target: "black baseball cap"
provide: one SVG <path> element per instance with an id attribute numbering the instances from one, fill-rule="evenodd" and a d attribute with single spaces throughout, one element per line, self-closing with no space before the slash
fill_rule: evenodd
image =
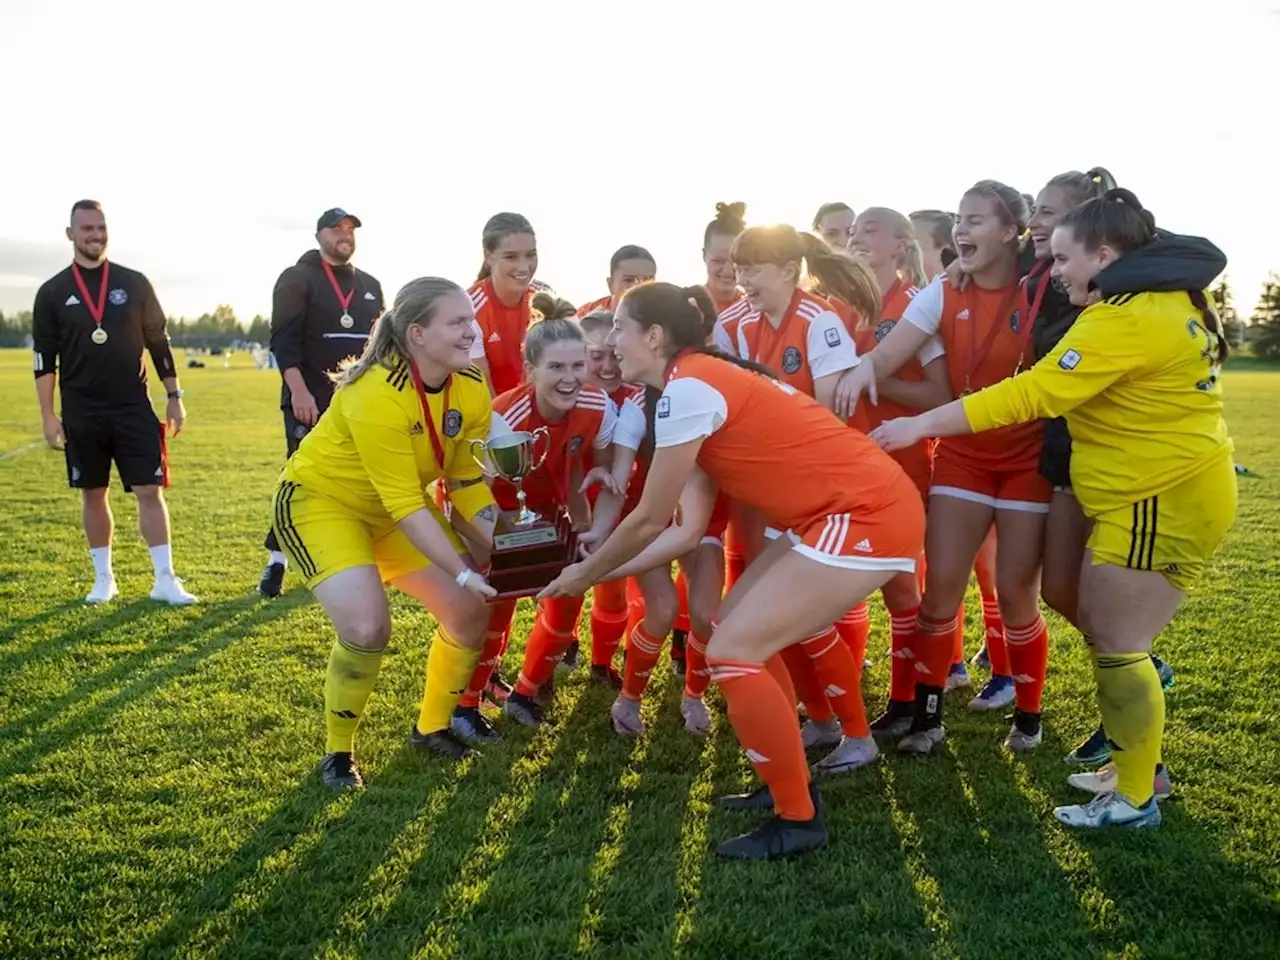
<path id="1" fill-rule="evenodd" d="M 359 218 L 354 215 L 349 213 L 341 208 L 331 208 L 323 213 L 317 221 L 317 232 L 323 229 L 330 228 L 335 226 L 344 219 L 349 219 L 353 221 L 355 227 L 359 228 L 363 225 Z"/>

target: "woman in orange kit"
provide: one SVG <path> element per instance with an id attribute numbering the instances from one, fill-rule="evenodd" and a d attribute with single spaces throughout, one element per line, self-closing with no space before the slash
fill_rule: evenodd
<path id="1" fill-rule="evenodd" d="M 607 281 L 608 295 L 581 307 L 577 313 L 580 318 L 596 310 L 613 310 L 623 293 L 640 283 L 654 279 L 656 275 L 656 261 L 646 248 L 637 245 L 629 244 L 618 249 L 611 257 L 609 275 Z"/>
<path id="2" fill-rule="evenodd" d="M 533 297 L 532 306 L 543 318 L 532 325 L 525 339 L 525 384 L 494 398 L 491 435 L 546 428 L 547 440 L 537 442 L 539 453 L 547 443 L 545 460 L 522 484 L 530 511 L 549 517 L 567 508 L 576 528 L 583 528 L 590 513 L 581 490 L 596 479 L 604 484 L 591 528 L 601 537 L 620 515 L 621 495 L 632 462 L 629 456 L 612 457 L 617 415 L 612 402 L 601 389 L 586 384 L 586 347 L 572 305 L 543 291 Z M 538 726 L 543 710 L 534 698 L 551 677 L 575 629 L 582 604 L 581 596 L 539 604 L 519 680 L 502 706 L 506 715 L 527 726 Z M 480 696 L 502 654 L 516 604 L 514 600 L 493 602 L 481 660 L 456 708 L 451 726 L 457 736 L 472 743 L 492 742 L 500 738 L 477 709 Z M 505 511 L 518 507 L 514 484 L 499 478 L 493 486 L 495 501 Z M 618 483 L 610 472 L 616 469 L 623 479 Z M 589 467 L 588 456 L 601 466 Z"/>
<path id="3" fill-rule="evenodd" d="M 667 530 L 686 489 L 701 489 L 702 510 L 708 515 L 717 490 L 760 511 L 774 527 L 788 532 L 771 543 L 726 597 L 708 652 L 708 663 L 728 706 L 730 722 L 765 786 L 753 793 L 723 801 L 733 809 L 775 809 L 775 815 L 751 832 L 719 845 L 718 855 L 742 859 L 768 859 L 824 847 L 828 838 L 795 721 L 794 704 L 777 654 L 784 647 L 828 630 L 835 619 L 899 572 L 913 572 L 921 546 L 924 517 L 918 496 L 899 466 L 803 392 L 762 373 L 758 365 L 722 355 L 706 344 L 705 333 L 713 308 L 703 289 L 652 282 L 628 293 L 618 307 L 616 345 L 624 378 L 662 391 L 650 414 L 656 451 L 639 505 L 591 556 L 567 570 L 542 593 L 547 596 L 573 596 L 641 553 Z"/>
<path id="4" fill-rule="evenodd" d="M 926 585 L 914 638 L 902 654 L 913 659 L 917 678 L 915 707 L 909 730 L 898 746 L 902 752 L 927 753 L 946 736 L 942 720 L 943 695 L 953 657 L 957 616 L 974 562 L 994 520 L 1001 546 L 997 556 L 997 593 L 1004 622 L 1019 639 L 1017 651 L 1009 647 L 1012 674 L 1027 678 L 1027 697 L 1036 703 L 1035 711 L 1018 709 L 1005 743 L 1014 751 L 1032 750 L 1041 740 L 1038 706 L 1048 648 L 1048 632 L 1038 606 L 1040 560 L 1051 488 L 1038 471 L 1043 430 L 1037 422 L 973 437 L 949 438 L 937 444 L 928 509 L 930 521 L 926 541 Z M 1019 272 L 1020 240 L 1026 229 L 1029 214 L 1020 192 L 996 181 L 981 181 L 964 194 L 954 235 L 960 266 L 972 280 L 962 291 L 940 276 L 912 300 L 902 319 L 861 365 L 840 382 L 837 410 L 851 410 L 865 391 L 876 400 L 877 379 L 893 375 L 933 336 L 939 335 L 945 345 L 951 390 L 959 397 L 1010 377 L 1031 363 L 1030 334 L 1040 302 L 1027 303 Z"/>

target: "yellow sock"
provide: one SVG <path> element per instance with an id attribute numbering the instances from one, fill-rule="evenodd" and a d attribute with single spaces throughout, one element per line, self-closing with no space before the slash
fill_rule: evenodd
<path id="1" fill-rule="evenodd" d="M 333 644 L 329 658 L 325 684 L 325 710 L 327 737 L 327 752 L 352 752 L 355 732 L 367 704 L 379 671 L 383 653 L 364 650 L 347 646 L 339 640 Z"/>
<path id="2" fill-rule="evenodd" d="M 451 714 L 460 696 L 465 691 L 482 654 L 482 649 L 469 649 L 462 646 L 441 628 L 437 628 L 429 652 L 424 693 L 417 729 L 421 733 L 432 733 L 448 727 Z"/>
<path id="3" fill-rule="evenodd" d="M 1096 654 L 1095 669 L 1102 720 L 1113 747 L 1112 753 L 1117 773 L 1117 791 L 1135 806 L 1141 806 L 1151 799 L 1156 766 L 1160 758 L 1165 712 L 1165 702 L 1156 668 L 1147 654 Z"/>

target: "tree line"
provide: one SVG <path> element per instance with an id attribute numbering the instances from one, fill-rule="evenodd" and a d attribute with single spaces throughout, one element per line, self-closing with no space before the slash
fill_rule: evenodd
<path id="1" fill-rule="evenodd" d="M 1247 345 L 1255 355 L 1267 359 L 1280 359 L 1280 273 L 1272 273 L 1267 279 L 1259 300 L 1247 323 L 1238 316 L 1229 282 L 1224 278 L 1213 287 L 1211 292 L 1231 346 L 1238 349 Z M 226 349 L 249 343 L 268 344 L 270 337 L 270 319 L 256 314 L 247 325 L 238 319 L 230 306 L 222 303 L 213 311 L 194 318 L 168 318 L 168 328 L 172 344 L 183 349 Z M 0 312 L 0 347 L 25 347 L 29 345 L 32 314 L 30 310 L 13 313 Z"/>

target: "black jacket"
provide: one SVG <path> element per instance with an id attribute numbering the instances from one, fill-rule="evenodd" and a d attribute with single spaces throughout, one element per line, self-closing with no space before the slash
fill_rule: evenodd
<path id="1" fill-rule="evenodd" d="M 1226 267 L 1226 257 L 1216 245 L 1203 238 L 1178 235 L 1160 230 L 1155 241 L 1129 253 L 1100 272 L 1093 280 L 1093 285 L 1104 298 L 1124 293 L 1205 290 Z M 1052 350 L 1079 316 L 1081 308 L 1072 306 L 1055 283 L 1047 290 L 1032 334 L 1035 356 L 1038 361 Z M 1070 436 L 1064 418 L 1046 421 L 1040 471 L 1055 486 L 1069 486 Z M 1030 283 L 1052 282 L 1046 272 Z M 1028 297 L 1034 297 L 1035 289 L 1028 289 Z"/>
<path id="2" fill-rule="evenodd" d="M 293 366 L 299 369 L 321 412 L 326 409 L 332 397 L 333 385 L 327 374 L 336 370 L 344 359 L 362 353 L 374 320 L 384 311 L 384 296 L 379 282 L 369 274 L 349 264 L 331 267 L 338 285 L 345 296 L 355 286 L 347 311 L 353 321 L 350 329 L 340 324 L 344 310 L 325 270 L 318 250 L 309 250 L 279 276 L 273 292 L 270 348 L 282 373 Z M 292 405 L 288 383 L 282 385 L 281 408 Z"/>

